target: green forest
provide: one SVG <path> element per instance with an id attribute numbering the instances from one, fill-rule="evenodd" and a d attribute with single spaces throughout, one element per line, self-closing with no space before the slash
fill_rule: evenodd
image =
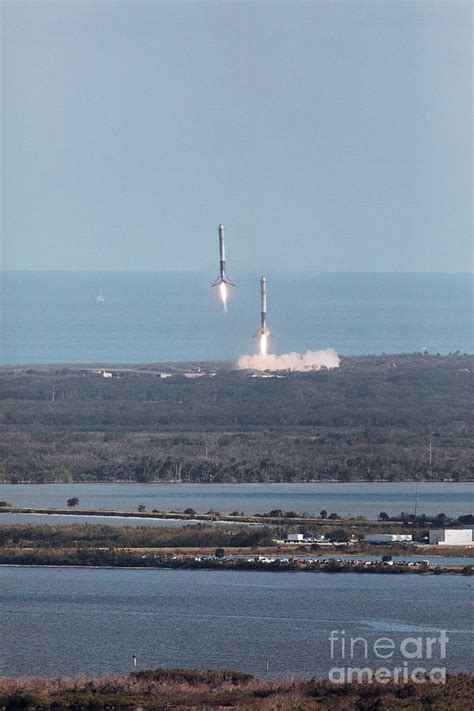
<path id="1" fill-rule="evenodd" d="M 467 480 L 473 477 L 472 376 L 474 357 L 460 354 L 441 356 L 416 354 L 343 358 L 339 370 L 287 374 L 278 378 L 252 377 L 252 373 L 222 367 L 214 374 L 192 379 L 185 377 L 186 366 L 174 368 L 172 377 L 159 378 L 159 365 L 126 370 L 106 379 L 91 367 L 68 366 L 6 367 L 0 368 L 0 482 L 116 481 L 249 482 L 334 481 Z"/>

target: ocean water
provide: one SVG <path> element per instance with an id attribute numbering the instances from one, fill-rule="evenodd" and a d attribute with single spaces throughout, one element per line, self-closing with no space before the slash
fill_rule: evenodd
<path id="1" fill-rule="evenodd" d="M 199 273 L 120 272 L 66 273 L 62 272 L 3 272 L 1 276 L 1 364 L 104 362 L 125 363 L 176 361 L 235 360 L 239 355 L 254 352 L 256 344 L 252 337 L 260 323 L 259 276 L 242 276 L 230 294 L 228 314 L 224 314 L 216 290 L 209 287 L 213 276 Z M 425 348 L 434 353 L 472 352 L 472 307 L 473 277 L 467 274 L 323 274 L 268 275 L 268 324 L 274 335 L 269 348 L 276 353 L 334 348 L 343 355 L 415 352 Z M 100 292 L 105 301 L 95 301 Z"/>
<path id="2" fill-rule="evenodd" d="M 0 567 L 0 616 L 1 622 L 0 675 L 52 675 L 126 673 L 132 670 L 132 654 L 138 655 L 138 669 L 163 667 L 236 669 L 263 677 L 290 674 L 325 677 L 331 668 L 343 666 L 380 668 L 402 666 L 404 660 L 396 650 L 392 659 L 379 659 L 370 652 L 376 639 L 389 636 L 398 648 L 405 637 L 435 637 L 445 629 L 449 640 L 446 659 L 439 659 L 439 648 L 434 646 L 432 660 L 409 660 L 410 668 L 447 666 L 448 671 L 470 670 L 470 648 L 472 640 L 472 612 L 468 577 L 443 576 L 280 573 L 232 571 L 209 571 L 11 568 Z M 363 636 L 368 642 L 368 660 L 358 648 L 353 661 L 343 660 L 338 646 L 332 659 L 328 638 L 332 630 L 344 630 L 346 638 Z M 269 673 L 265 671 L 265 659 L 269 660 Z"/>

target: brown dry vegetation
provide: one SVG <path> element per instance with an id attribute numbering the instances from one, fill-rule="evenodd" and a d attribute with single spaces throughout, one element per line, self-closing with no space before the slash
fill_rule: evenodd
<path id="1" fill-rule="evenodd" d="M 146 709 L 258 709 L 264 711 L 353 711 L 388 711 L 394 709 L 417 711 L 464 711 L 471 707 L 473 687 L 473 676 L 465 674 L 449 675 L 446 684 L 361 684 L 334 685 L 327 681 L 288 678 L 275 681 L 264 681 L 242 673 L 226 671 L 156 670 L 134 673 L 127 677 L 111 676 L 96 680 L 85 677 L 52 680 L 43 678 L 16 679 L 0 678 L 0 709 L 8 711 L 27 709 L 109 709 L 109 711 L 141 708 Z"/>

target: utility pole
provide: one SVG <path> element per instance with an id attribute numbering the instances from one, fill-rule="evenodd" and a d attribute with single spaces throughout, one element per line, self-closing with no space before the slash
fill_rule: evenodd
<path id="1" fill-rule="evenodd" d="M 432 444 L 430 441 L 429 446 L 429 469 L 431 473 L 432 467 Z"/>

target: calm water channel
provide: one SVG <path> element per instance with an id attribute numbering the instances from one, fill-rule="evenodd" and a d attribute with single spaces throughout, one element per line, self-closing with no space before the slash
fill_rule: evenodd
<path id="1" fill-rule="evenodd" d="M 417 488 L 415 482 L 374 483 L 227 484 L 84 484 L 0 485 L 0 499 L 19 506 L 65 508 L 67 498 L 78 496 L 80 500 L 80 507 L 87 509 L 110 509 L 136 511 L 139 504 L 144 504 L 149 512 L 154 509 L 178 512 L 190 507 L 199 512 L 206 512 L 211 508 L 222 513 L 230 513 L 236 510 L 251 514 L 267 512 L 273 509 L 318 514 L 323 509 L 344 516 L 363 516 L 376 519 L 382 510 L 394 516 L 403 512 L 414 513 Z M 432 515 L 442 512 L 453 517 L 472 512 L 474 487 L 472 483 L 421 483 L 418 488 L 417 512 Z"/>
<path id="2" fill-rule="evenodd" d="M 229 571 L 221 572 L 207 571 L 11 568 L 0 569 L 0 675 L 48 674 L 53 675 L 125 673 L 131 670 L 131 654 L 138 654 L 138 667 L 232 668 L 265 677 L 265 660 L 269 659 L 269 675 L 296 674 L 326 676 L 330 668 L 342 665 L 340 649 L 331 661 L 328 637 L 332 630 L 344 630 L 347 637 L 363 636 L 369 643 L 369 659 L 355 658 L 355 666 L 394 666 L 401 661 L 400 655 L 384 661 L 370 655 L 370 647 L 378 637 L 390 637 L 398 646 L 405 637 L 437 636 L 444 629 L 448 636 L 446 665 L 449 670 L 468 670 L 472 624 L 471 587 L 470 578 L 449 576 L 437 577 L 341 574 L 279 573 Z M 434 656 L 432 667 L 441 662 Z"/>

